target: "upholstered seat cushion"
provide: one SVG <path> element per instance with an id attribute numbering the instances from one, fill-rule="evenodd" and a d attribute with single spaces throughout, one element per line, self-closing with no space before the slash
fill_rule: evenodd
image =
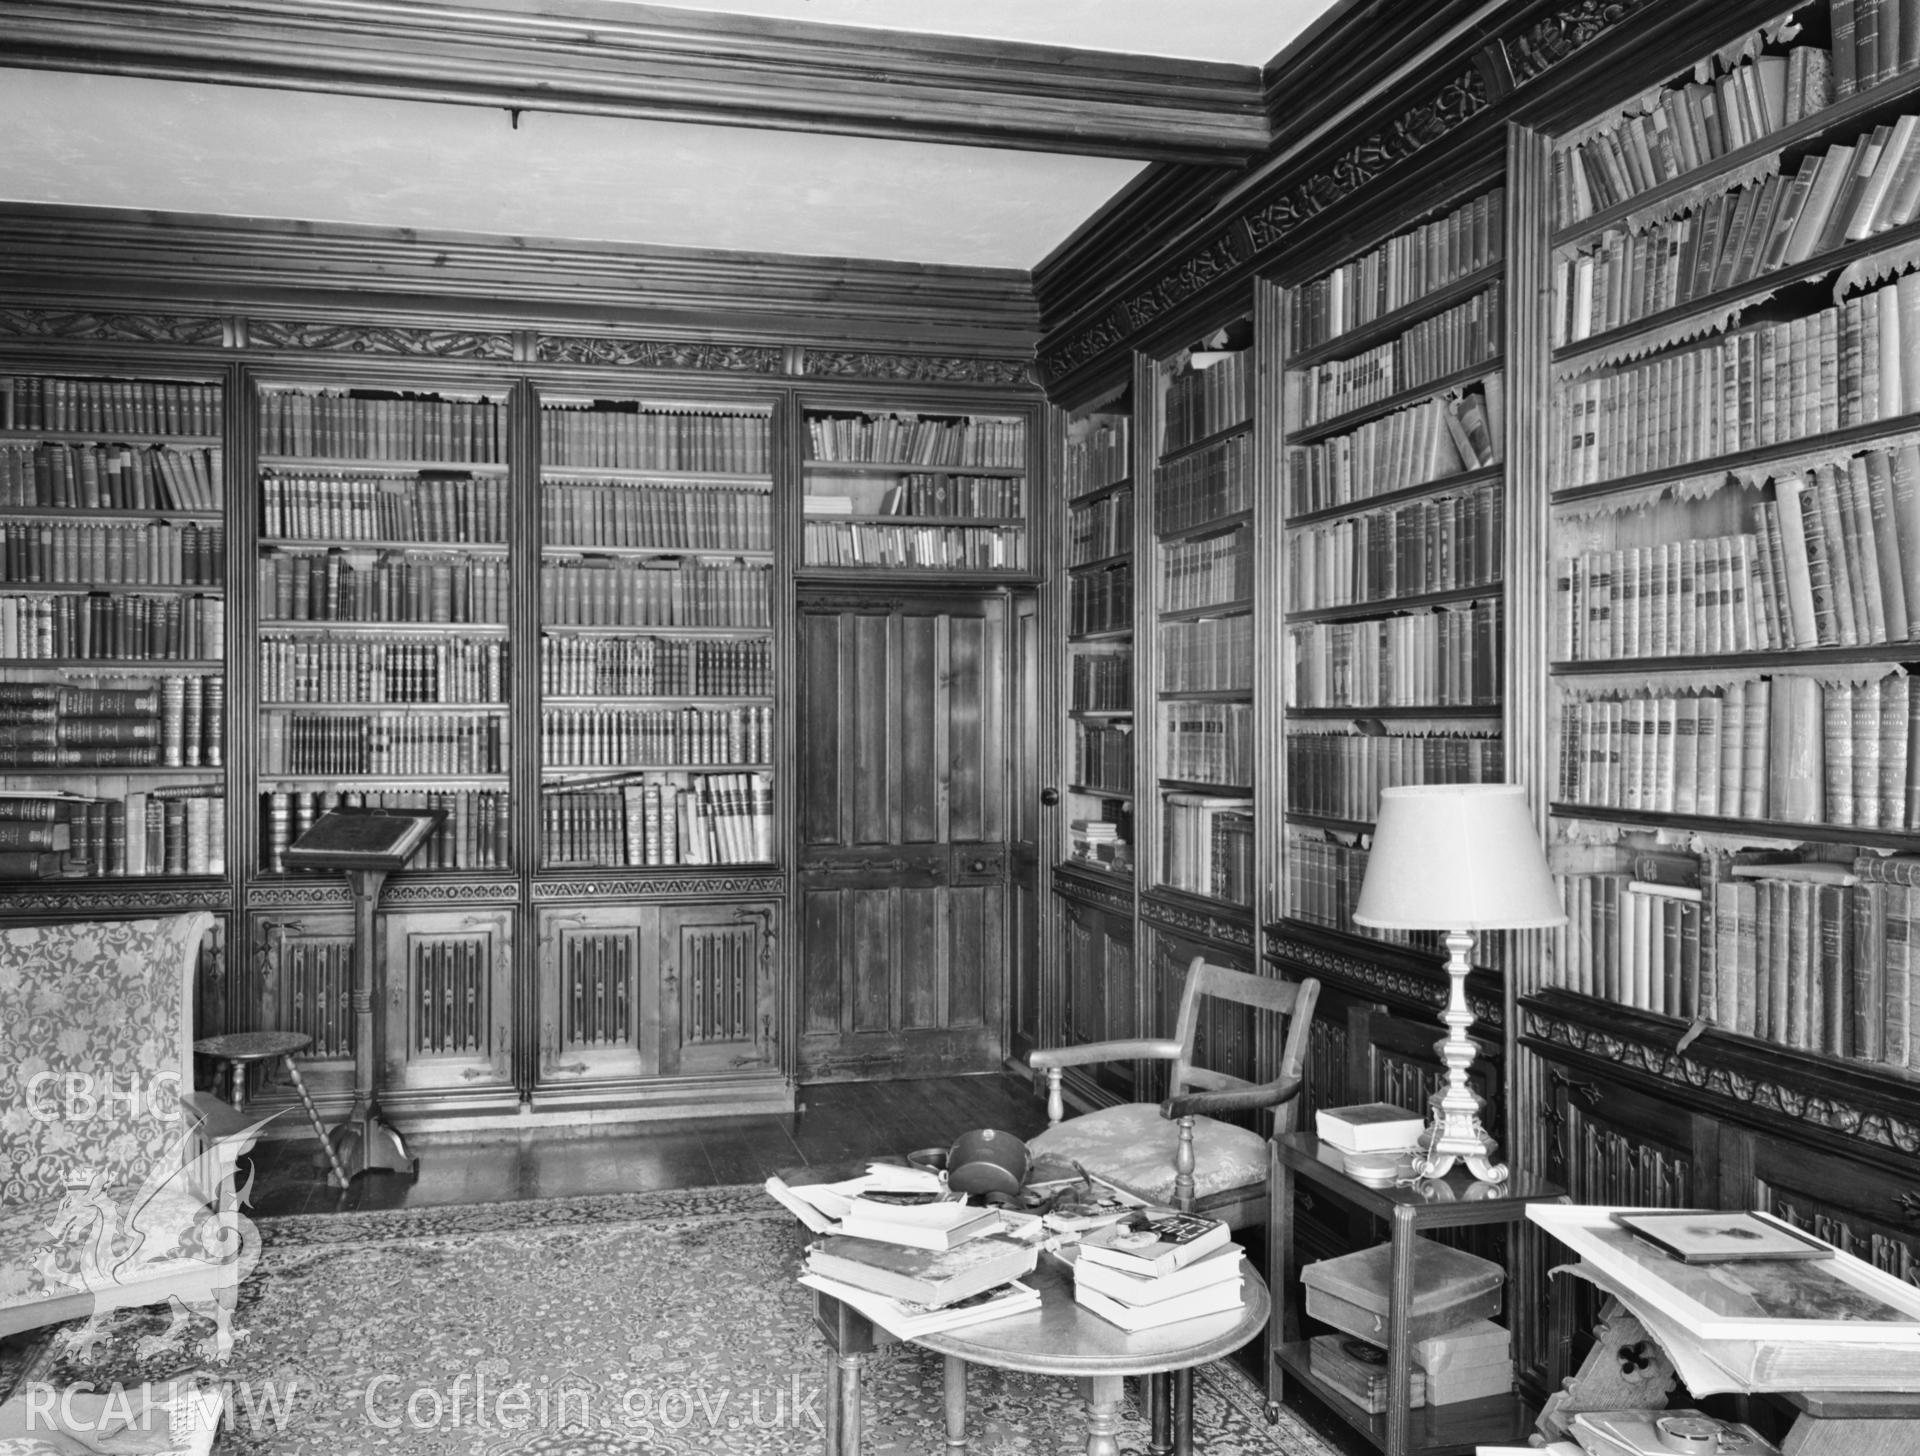
<path id="1" fill-rule="evenodd" d="M 0 1246 L 13 1251 L 13 1257 L 0 1261 L 0 1309 L 71 1294 L 103 1294 L 116 1288 L 129 1291 L 162 1279 L 190 1291 L 208 1283 L 237 1283 L 243 1270 L 222 1269 L 234 1263 L 243 1243 L 237 1217 L 225 1216 L 184 1191 L 120 1185 L 85 1189 L 22 1203 L 0 1205 Z"/>
<path id="2" fill-rule="evenodd" d="M 1077 1160 L 1090 1172 L 1150 1201 L 1165 1203 L 1173 1201 L 1178 1122 L 1161 1117 L 1157 1104 L 1119 1105 L 1063 1120 L 1029 1142 L 1035 1159 L 1064 1164 Z M 1268 1169 L 1267 1141 L 1256 1132 L 1203 1117 L 1195 1118 L 1196 1198 L 1265 1181 Z"/>

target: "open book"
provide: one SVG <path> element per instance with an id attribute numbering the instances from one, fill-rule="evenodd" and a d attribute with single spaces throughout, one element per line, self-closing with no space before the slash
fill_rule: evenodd
<path id="1" fill-rule="evenodd" d="M 1613 1222 L 1613 1208 L 1569 1205 L 1529 1205 L 1528 1217 L 1582 1257 L 1581 1263 L 1563 1268 L 1621 1299 L 1661 1345 L 1694 1397 L 1726 1391 L 1908 1391 L 1920 1366 L 1920 1290 L 1836 1248 L 1829 1258 L 1688 1265 Z"/>

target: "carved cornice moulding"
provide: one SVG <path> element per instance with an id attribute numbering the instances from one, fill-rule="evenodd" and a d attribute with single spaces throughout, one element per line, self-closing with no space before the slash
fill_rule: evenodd
<path id="1" fill-rule="evenodd" d="M 1035 388 L 1029 361 L 991 357 L 817 350 L 798 344 L 759 345 L 637 337 L 530 334 L 344 321 L 319 321 L 243 316 L 223 318 L 157 313 L 129 314 L 0 305 L 0 338 L 84 344 L 136 343 L 329 355 L 513 363 L 528 355 L 535 364 L 712 372 L 776 377 L 796 372 L 824 378 Z M 516 344 L 517 336 L 531 339 L 524 351 Z"/>
<path id="2" fill-rule="evenodd" d="M 765 375 L 779 374 L 785 369 L 788 350 L 782 347 L 614 337 L 561 336 L 541 333 L 534 339 L 533 356 L 536 362 L 616 368 L 683 369 Z"/>
<path id="3" fill-rule="evenodd" d="M 825 133 L 1152 159 L 1239 162 L 1261 155 L 1271 140 L 1259 67 L 1155 57 L 589 0 L 543 0 L 536 14 L 507 0 L 168 0 L 10 0 L 0 57 L 12 65 L 533 110 Z"/>
<path id="4" fill-rule="evenodd" d="M 880 379 L 905 382 L 1033 387 L 1036 381 L 1030 360 L 881 353 L 858 351 L 808 349 L 803 351 L 801 372 L 810 377 Z"/>
<path id="5" fill-rule="evenodd" d="M 1864 1108 L 1838 1097 L 1790 1085 L 1791 1070 L 1779 1080 L 1712 1064 L 1614 1031 L 1602 1031 L 1526 1006 L 1522 1011 L 1522 1032 L 1546 1054 L 1559 1047 L 1593 1061 L 1609 1064 L 1671 1084 L 1678 1084 L 1743 1108 L 1777 1116 L 1909 1155 L 1920 1152 L 1920 1118 L 1897 1115 L 1883 1108 Z"/>
<path id="6" fill-rule="evenodd" d="M 45 340 L 97 343 L 143 343 L 184 346 L 218 347 L 228 342 L 229 321 L 218 317 L 179 315 L 169 313 L 26 308 L 0 305 L 0 336 Z"/>
<path id="7" fill-rule="evenodd" d="M 1069 903 L 1122 915 L 1131 915 L 1135 903 L 1133 895 L 1125 890 L 1068 873 L 1055 874 L 1053 884 L 1056 894 Z"/>
<path id="8" fill-rule="evenodd" d="M 501 361 L 512 361 L 515 352 L 511 334 L 464 330 L 250 318 L 246 322 L 246 347 L 317 353 L 343 353 L 372 356 Z"/>
<path id="9" fill-rule="evenodd" d="M 484 904 L 511 909 L 517 893 L 515 884 L 498 882 L 450 882 L 427 879 L 388 879 L 382 891 L 380 904 L 383 910 L 402 905 L 423 906 Z M 256 887 L 249 898 L 249 910 L 273 912 L 316 907 L 349 906 L 353 901 L 346 881 L 329 879 L 308 884 L 287 883 Z"/>
<path id="10" fill-rule="evenodd" d="M 1123 286 L 1120 296 L 1098 314 L 1042 339 L 1039 374 L 1050 390 L 1122 344 L 1131 345 L 1155 323 L 1224 279 L 1240 277 L 1278 255 L 1284 243 L 1299 228 L 1474 120 L 1660 0 L 1576 0 L 1544 18 L 1516 22 L 1509 34 L 1491 37 L 1418 98 L 1333 155 L 1308 164 L 1313 169 L 1250 201 L 1234 218 L 1182 243 L 1175 259 L 1157 266 L 1151 281 Z"/>

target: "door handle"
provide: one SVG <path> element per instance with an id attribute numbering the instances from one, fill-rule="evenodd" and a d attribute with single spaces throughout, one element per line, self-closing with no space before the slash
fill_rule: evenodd
<path id="1" fill-rule="evenodd" d="M 1060 795 L 1058 789 L 1051 786 L 1041 789 L 1040 800 L 1042 805 L 1049 808 L 1057 806 L 1060 801 Z"/>

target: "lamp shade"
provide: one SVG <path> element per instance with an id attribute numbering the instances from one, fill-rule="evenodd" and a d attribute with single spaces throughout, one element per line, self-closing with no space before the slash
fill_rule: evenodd
<path id="1" fill-rule="evenodd" d="M 1566 918 L 1520 786 L 1503 784 L 1411 786 L 1383 789 L 1364 882 L 1353 917 L 1359 924 L 1381 928 L 1455 930 L 1546 927 L 1564 923 Z"/>

